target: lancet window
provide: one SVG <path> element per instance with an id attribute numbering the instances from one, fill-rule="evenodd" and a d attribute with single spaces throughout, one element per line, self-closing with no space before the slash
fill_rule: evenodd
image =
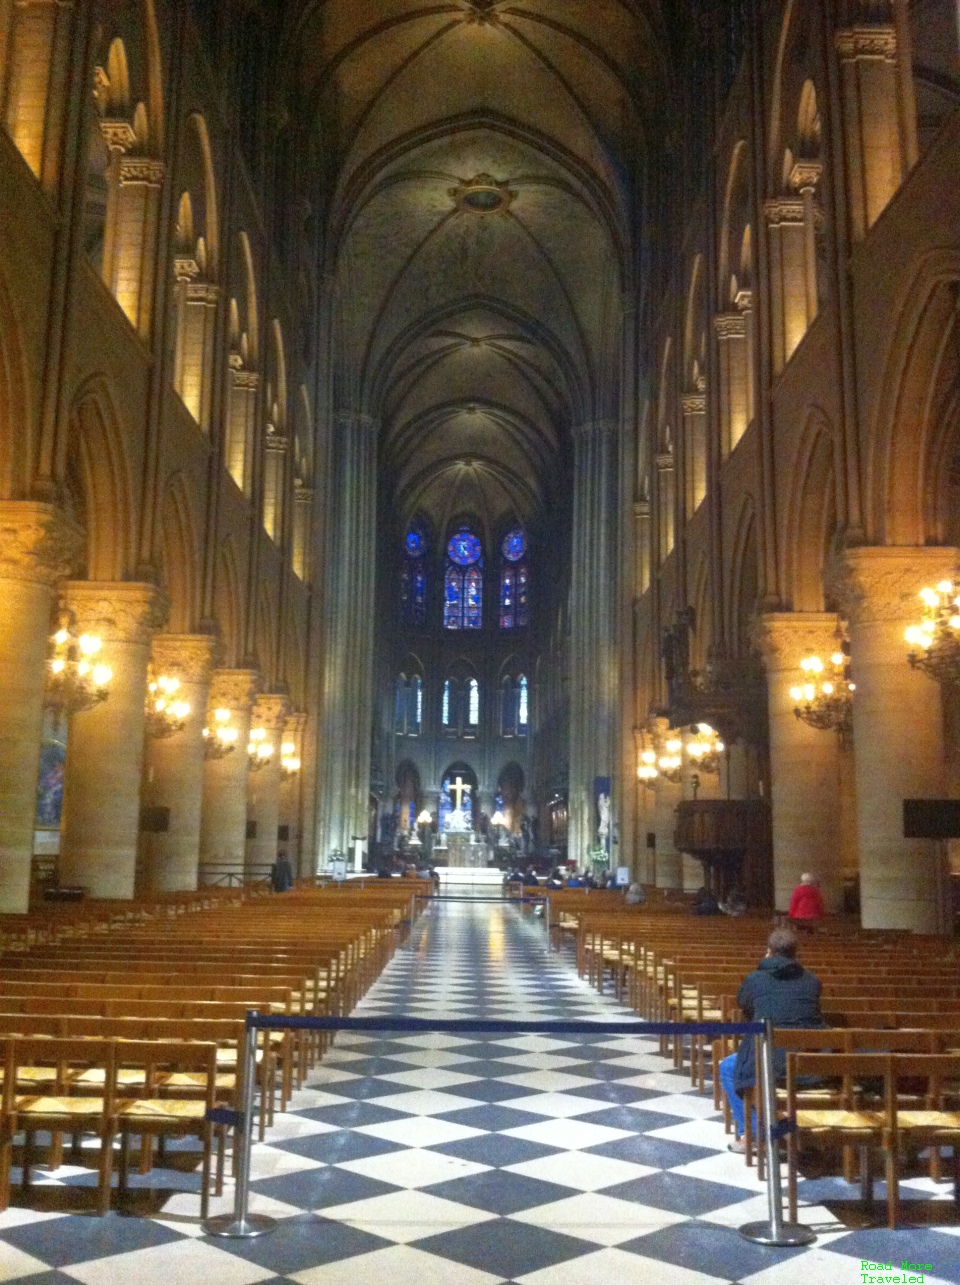
<path id="1" fill-rule="evenodd" d="M 450 539 L 447 546 L 447 563 L 444 581 L 443 625 L 448 629 L 478 629 L 482 628 L 483 606 L 483 570 L 482 547 L 479 539 L 468 526 L 462 526 Z"/>
<path id="2" fill-rule="evenodd" d="M 524 628 L 529 623 L 529 598 L 530 578 L 527 563 L 527 538 L 522 528 L 516 527 L 504 537 L 501 546 L 502 562 L 500 580 L 500 629 Z"/>
<path id="3" fill-rule="evenodd" d="M 427 569 L 426 565 L 427 543 L 425 534 L 419 526 L 413 525 L 405 535 L 400 576 L 400 598 L 401 616 L 405 624 L 416 626 L 426 625 Z"/>
<path id="4" fill-rule="evenodd" d="M 508 676 L 503 679 L 501 686 L 501 736 L 506 737 L 526 737 L 529 725 L 529 684 L 525 675 L 521 674 L 516 677 Z"/>
<path id="5" fill-rule="evenodd" d="M 395 706 L 395 731 L 398 736 L 419 736 L 422 728 L 423 708 L 423 682 L 419 675 L 408 676 L 401 673 L 397 679 Z"/>

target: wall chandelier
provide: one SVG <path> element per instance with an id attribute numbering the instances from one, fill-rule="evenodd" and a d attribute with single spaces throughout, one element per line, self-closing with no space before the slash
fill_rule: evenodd
<path id="1" fill-rule="evenodd" d="M 281 746 L 281 778 L 288 779 L 299 773 L 302 763 L 296 753 L 296 745 L 292 742 L 284 742 Z"/>
<path id="2" fill-rule="evenodd" d="M 214 727 L 207 726 L 203 730 L 205 758 L 213 760 L 222 759 L 234 751 L 240 735 L 237 728 L 230 726 L 231 713 L 229 709 L 217 708 L 214 712 Z"/>
<path id="3" fill-rule="evenodd" d="M 691 726 L 691 738 L 687 743 L 685 749 L 697 769 L 701 772 L 711 775 L 719 774 L 721 754 L 725 751 L 725 745 L 713 727 L 705 723 L 698 723 Z"/>
<path id="4" fill-rule="evenodd" d="M 955 580 L 943 580 L 934 588 L 924 588 L 918 595 L 924 607 L 924 617 L 920 624 L 910 626 L 905 633 L 905 640 L 912 648 L 907 657 L 909 664 L 942 684 L 960 685 L 960 584 Z"/>
<path id="5" fill-rule="evenodd" d="M 183 730 L 191 710 L 190 703 L 175 698 L 181 684 L 179 679 L 163 675 L 149 680 L 146 707 L 147 734 L 155 739 L 164 739 Z"/>
<path id="6" fill-rule="evenodd" d="M 698 771 L 713 775 L 719 772 L 720 756 L 726 748 L 715 729 L 705 723 L 695 723 L 690 726 L 691 739 L 685 745 L 677 733 L 669 734 L 665 739 L 655 738 L 654 747 L 643 750 L 640 755 L 640 763 L 637 770 L 638 779 L 651 788 L 659 777 L 676 784 L 681 780 L 684 753 Z"/>
<path id="7" fill-rule="evenodd" d="M 72 715 L 93 708 L 108 698 L 108 687 L 113 675 L 110 667 L 93 661 L 103 648 L 100 637 L 84 633 L 77 638 L 65 622 L 50 639 L 46 682 L 45 705 L 59 717 Z"/>
<path id="8" fill-rule="evenodd" d="M 842 737 L 848 737 L 852 729 L 852 707 L 855 684 L 849 679 L 849 659 L 846 642 L 842 642 L 825 663 L 816 655 L 804 658 L 800 663 L 805 681 L 791 688 L 790 695 L 794 702 L 794 714 L 801 721 L 819 730 L 834 730 Z"/>
<path id="9" fill-rule="evenodd" d="M 249 765 L 251 771 L 258 771 L 267 765 L 274 753 L 274 746 L 267 739 L 267 732 L 263 727 L 251 729 L 248 745 Z"/>

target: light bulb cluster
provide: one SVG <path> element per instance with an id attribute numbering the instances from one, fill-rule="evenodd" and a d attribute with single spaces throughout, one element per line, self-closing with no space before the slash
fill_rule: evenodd
<path id="1" fill-rule="evenodd" d="M 276 748 L 267 738 L 267 731 L 263 728 L 253 728 L 250 732 L 248 746 L 249 764 L 251 772 L 264 768 L 273 756 Z"/>
<path id="2" fill-rule="evenodd" d="M 960 684 L 960 585 L 954 580 L 945 580 L 938 583 L 935 588 L 926 587 L 918 594 L 924 608 L 923 621 L 905 630 L 905 639 L 912 649 L 906 656 L 910 665 L 942 683 Z"/>
<path id="3" fill-rule="evenodd" d="M 113 676 L 112 671 L 106 664 L 96 662 L 95 657 L 102 651 L 102 641 L 99 637 L 85 633 L 77 637 L 66 626 L 61 626 L 50 641 L 45 701 L 48 707 L 60 714 L 72 715 L 92 708 L 108 697 L 108 686 Z"/>
<path id="4" fill-rule="evenodd" d="M 175 734 L 183 730 L 191 710 L 190 704 L 175 697 L 181 686 L 179 679 L 164 675 L 159 675 L 148 682 L 146 710 L 147 733 L 155 739 L 161 739 Z"/>
<path id="5" fill-rule="evenodd" d="M 213 714 L 213 726 L 208 725 L 203 730 L 205 758 L 220 759 L 233 752 L 239 739 L 239 730 L 231 725 L 232 712 L 228 709 L 216 708 Z"/>
<path id="6" fill-rule="evenodd" d="M 800 661 L 804 681 L 790 688 L 790 695 L 794 703 L 794 713 L 798 719 L 819 730 L 832 730 L 848 735 L 852 725 L 852 702 L 855 685 L 849 678 L 849 659 L 845 651 L 837 648 L 826 663 L 817 656 L 808 656 Z"/>
<path id="7" fill-rule="evenodd" d="M 717 733 L 709 724 L 699 723 L 691 727 L 692 735 L 686 746 L 686 752 L 700 772 L 714 775 L 719 772 L 720 756 L 725 751 L 725 745 Z"/>
<path id="8" fill-rule="evenodd" d="M 281 775 L 286 778 L 293 776 L 300 771 L 301 761 L 297 754 L 295 744 L 289 740 L 281 744 Z"/>
<path id="9" fill-rule="evenodd" d="M 674 732 L 658 743 L 655 748 L 648 747 L 641 752 L 637 773 L 638 779 L 651 788 L 658 777 L 676 784 L 681 778 L 685 754 L 698 771 L 713 773 L 719 771 L 719 756 L 726 748 L 713 728 L 705 723 L 690 725 L 690 738 L 685 745 L 683 739 Z"/>

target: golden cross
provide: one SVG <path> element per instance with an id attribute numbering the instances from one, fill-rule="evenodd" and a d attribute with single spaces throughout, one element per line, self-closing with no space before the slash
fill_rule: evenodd
<path id="1" fill-rule="evenodd" d="M 450 793 L 455 796 L 456 802 L 456 811 L 462 811 L 463 798 L 464 794 L 470 792 L 472 787 L 467 783 L 464 783 L 461 776 L 457 776 L 454 783 L 449 786 Z"/>

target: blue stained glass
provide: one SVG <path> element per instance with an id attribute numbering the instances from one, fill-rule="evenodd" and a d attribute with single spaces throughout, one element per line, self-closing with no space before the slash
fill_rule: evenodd
<path id="1" fill-rule="evenodd" d="M 453 568 L 448 568 L 445 579 L 444 604 L 444 626 L 449 629 L 458 629 L 462 627 L 463 574 Z"/>
<path id="2" fill-rule="evenodd" d="M 460 566 L 471 566 L 479 561 L 482 555 L 482 549 L 479 539 L 467 529 L 456 533 L 450 540 L 448 546 L 448 555 L 451 561 Z"/>
<path id="3" fill-rule="evenodd" d="M 501 577 L 500 628 L 509 629 L 514 627 L 515 621 L 514 609 L 515 605 L 515 573 L 512 569 L 503 571 Z"/>
<path id="4" fill-rule="evenodd" d="M 516 528 L 505 536 L 501 546 L 503 558 L 511 562 L 515 562 L 519 560 L 525 555 L 527 547 L 526 537 L 522 529 Z"/>
<path id="5" fill-rule="evenodd" d="M 528 601 L 529 581 L 528 572 L 526 566 L 522 566 L 517 569 L 516 578 L 516 623 L 518 627 L 527 627 L 529 620 L 529 610 Z"/>
<path id="6" fill-rule="evenodd" d="M 405 544 L 407 553 L 410 557 L 415 558 L 421 556 L 425 550 L 425 542 L 422 533 L 414 528 L 407 533 Z"/>
<path id="7" fill-rule="evenodd" d="M 521 676 L 519 680 L 518 732 L 521 736 L 525 733 L 528 722 L 528 684 L 525 676 Z"/>
<path id="8" fill-rule="evenodd" d="M 482 627 L 482 574 L 477 567 L 471 567 L 467 572 L 464 578 L 464 604 L 463 627 L 467 629 L 478 629 Z"/>

